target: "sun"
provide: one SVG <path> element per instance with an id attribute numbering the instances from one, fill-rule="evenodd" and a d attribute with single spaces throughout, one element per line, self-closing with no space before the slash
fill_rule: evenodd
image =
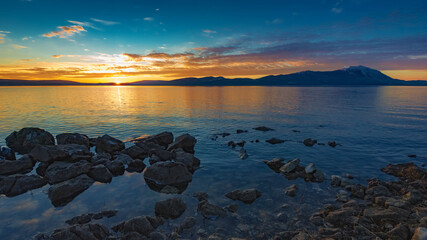
<path id="1" fill-rule="evenodd" d="M 115 85 L 120 85 L 121 83 L 119 81 L 115 81 Z"/>

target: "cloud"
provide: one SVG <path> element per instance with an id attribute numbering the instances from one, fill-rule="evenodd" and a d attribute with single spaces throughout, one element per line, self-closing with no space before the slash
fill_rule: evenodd
<path id="1" fill-rule="evenodd" d="M 150 17 L 145 17 L 144 20 L 147 21 L 154 21 L 154 18 Z"/>
<path id="2" fill-rule="evenodd" d="M 80 32 L 86 32 L 86 31 L 82 26 L 78 25 L 75 25 L 71 26 L 61 26 L 57 27 L 62 30 L 58 31 L 53 31 L 42 35 L 45 37 L 51 38 L 52 37 L 58 36 L 61 38 L 66 38 Z"/>
<path id="3" fill-rule="evenodd" d="M 218 32 L 212 30 L 206 29 L 207 30 L 203 30 L 203 32 L 209 34 L 214 34 Z"/>
<path id="4" fill-rule="evenodd" d="M 98 30 L 100 30 L 100 29 L 96 27 L 93 23 L 87 22 L 76 21 L 72 20 L 68 20 L 68 22 L 73 24 L 82 26 L 87 27 Z"/>
<path id="5" fill-rule="evenodd" d="M 4 43 L 4 37 L 8 34 L 12 32 L 7 31 L 0 31 L 0 43 Z"/>
<path id="6" fill-rule="evenodd" d="M 90 19 L 93 21 L 98 22 L 104 25 L 116 25 L 121 23 L 118 22 L 104 20 L 93 18 Z"/>
<path id="7" fill-rule="evenodd" d="M 335 7 L 331 9 L 331 11 L 338 14 L 342 12 L 344 10 L 341 8 L 337 8 Z"/>
<path id="8" fill-rule="evenodd" d="M 24 46 L 15 44 L 11 44 L 11 46 L 15 49 L 19 50 L 20 49 L 24 49 L 28 47 Z"/>
<path id="9" fill-rule="evenodd" d="M 52 55 L 52 58 L 60 58 L 64 57 L 64 55 Z"/>

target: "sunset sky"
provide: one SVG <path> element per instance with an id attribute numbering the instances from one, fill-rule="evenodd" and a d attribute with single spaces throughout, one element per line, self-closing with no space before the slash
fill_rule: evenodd
<path id="1" fill-rule="evenodd" d="M 2 0 L 0 4 L 0 79 L 21 79 L 32 80 L 57 79 L 84 82 L 127 82 L 141 80 L 167 80 L 188 77 L 217 76 L 234 77 L 257 77 L 273 74 L 284 74 L 307 70 L 333 70 L 355 65 L 363 65 L 380 70 L 391 77 L 407 80 L 427 80 L 427 0 L 403 1 L 344 0 L 280 1 L 265 0 L 261 1 L 181 1 L 105 0 L 101 1 L 15 0 Z"/>

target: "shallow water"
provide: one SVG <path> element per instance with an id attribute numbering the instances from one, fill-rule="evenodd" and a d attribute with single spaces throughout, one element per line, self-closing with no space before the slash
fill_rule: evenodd
<path id="1" fill-rule="evenodd" d="M 243 226 L 235 227 L 238 223 L 262 228 L 281 210 L 280 206 L 285 203 L 289 204 L 287 224 L 280 227 L 303 224 L 309 214 L 324 203 L 333 202 L 335 189 L 330 189 L 328 181 L 321 183 L 306 183 L 302 180 L 288 180 L 270 170 L 262 161 L 281 156 L 288 160 L 299 157 L 303 165 L 313 162 L 327 175 L 348 173 L 355 176 L 355 181 L 365 184 L 367 179 L 374 177 L 392 179 L 379 170 L 387 164 L 412 161 L 418 164 L 427 163 L 427 87 L 132 87 L 118 86 L 114 87 L 0 87 L 0 145 L 5 145 L 4 138 L 15 130 L 31 126 L 43 128 L 55 135 L 64 132 L 78 132 L 93 137 L 105 134 L 124 140 L 142 135 L 170 131 L 176 136 L 188 132 L 198 139 L 195 155 L 201 159 L 201 168 L 193 176 L 193 180 L 182 196 L 187 204 L 187 209 L 183 216 L 162 226 L 163 230 L 168 231 L 185 216 L 197 215 L 198 225 L 195 229 L 202 228 L 209 232 L 225 232 L 230 235 L 251 237 L 253 233 L 242 230 Z M 0 239 L 27 239 L 39 232 L 48 232 L 67 225 L 63 222 L 76 215 L 103 210 L 115 209 L 119 211 L 116 217 L 100 221 L 110 226 L 135 216 L 154 213 L 154 202 L 174 196 L 154 192 L 147 187 L 142 174 L 127 174 L 114 178 L 111 184 L 96 184 L 77 197 L 65 207 L 53 208 L 46 194 L 49 185 L 12 198 L 0 197 Z M 191 195 L 198 191 L 207 191 L 211 202 L 223 206 L 233 202 L 223 195 L 232 189 L 256 187 L 263 192 L 263 196 L 250 205 L 238 203 L 241 220 L 231 219 L 203 221 L 196 211 L 198 201 Z M 238 147 L 235 151 L 226 145 L 229 140 L 246 140 L 245 148 L 250 156 L 242 161 L 238 156 Z M 324 146 L 305 147 L 300 141 L 310 137 L 324 143 L 334 140 L 341 144 L 335 148 Z M 300 190 L 294 199 L 284 195 L 284 188 L 292 184 L 297 184 Z M 272 145 L 264 141 L 272 137 L 290 140 L 282 144 Z M 230 136 L 211 141 L 213 133 L 230 132 Z M 272 132 L 259 132 L 251 128 L 262 125 L 273 128 Z M 249 133 L 235 134 L 236 129 L 246 129 Z M 408 158 L 407 154 L 416 154 L 418 158 Z M 257 138 L 261 143 L 250 143 Z M 188 232 L 187 237 L 196 238 Z"/>

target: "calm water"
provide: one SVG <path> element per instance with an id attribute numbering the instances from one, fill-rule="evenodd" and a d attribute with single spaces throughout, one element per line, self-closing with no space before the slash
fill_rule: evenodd
<path id="1" fill-rule="evenodd" d="M 312 162 L 327 175 L 351 173 L 360 184 L 373 177 L 389 178 L 378 169 L 389 163 L 414 161 L 419 164 L 427 163 L 427 87 L 225 87 L 0 87 L 0 145 L 5 145 L 4 138 L 13 131 L 32 126 L 43 128 L 55 135 L 64 132 L 78 132 L 94 137 L 107 134 L 123 140 L 142 135 L 170 131 L 177 135 L 188 132 L 197 138 L 196 156 L 201 159 L 202 168 L 195 172 L 192 182 L 182 196 L 187 203 L 187 209 L 183 216 L 162 226 L 165 232 L 185 217 L 196 215 L 197 200 L 191 197 L 194 192 L 202 190 L 209 193 L 211 202 L 223 206 L 232 203 L 224 194 L 237 188 L 257 187 L 264 194 L 251 205 L 240 204 L 239 212 L 243 220 L 228 219 L 205 222 L 197 215 L 198 225 L 195 229 L 202 228 L 209 232 L 223 231 L 236 235 L 243 234 L 234 228 L 228 229 L 232 222 L 253 226 L 270 221 L 284 203 L 296 206 L 287 211 L 289 222 L 303 222 L 308 214 L 324 203 L 334 201 L 334 189 L 330 189 L 327 181 L 321 184 L 307 183 L 301 180 L 290 181 L 270 170 L 262 161 L 278 157 L 289 159 L 299 157 L 304 165 Z M 116 217 L 100 221 L 110 226 L 135 216 L 146 214 L 154 215 L 154 202 L 172 196 L 151 191 L 145 184 L 142 174 L 126 174 L 116 178 L 109 184 L 96 184 L 80 195 L 64 208 L 54 208 L 47 197 L 47 186 L 13 198 L 0 197 L 0 239 L 27 239 L 36 233 L 66 226 L 64 221 L 76 215 L 110 209 L 120 210 Z M 249 159 L 239 160 L 237 150 L 230 149 L 226 144 L 229 140 L 246 140 Z M 300 142 L 309 136 L 323 143 L 334 140 L 342 145 L 335 148 L 323 146 L 306 147 Z M 297 184 L 300 189 L 296 198 L 288 198 L 282 190 L 292 184 Z M 272 137 L 291 140 L 282 144 L 270 145 L 264 141 Z M 211 141 L 212 133 L 231 132 L 231 136 Z M 271 132 L 257 132 L 251 128 L 262 125 L 276 129 Z M 249 133 L 235 134 L 236 129 L 247 129 Z M 407 154 L 416 154 L 418 158 L 408 159 Z M 260 139 L 261 143 L 249 143 L 256 139 Z"/>

